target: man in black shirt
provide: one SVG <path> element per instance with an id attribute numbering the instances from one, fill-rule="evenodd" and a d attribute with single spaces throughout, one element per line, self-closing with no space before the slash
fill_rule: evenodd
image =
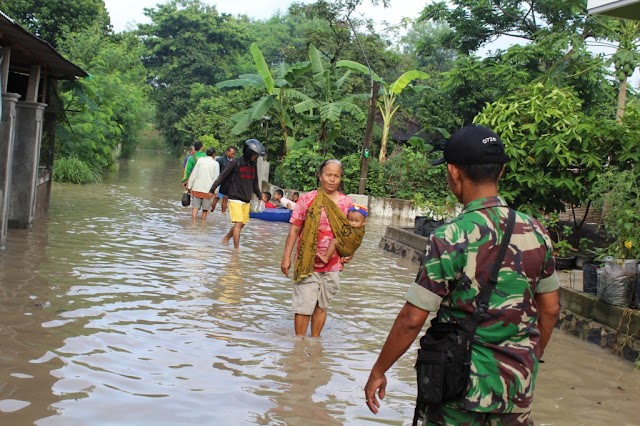
<path id="1" fill-rule="evenodd" d="M 229 204 L 231 221 L 233 225 L 222 241 L 225 245 L 233 237 L 235 250 L 239 249 L 239 245 L 240 231 L 249 220 L 250 202 L 253 193 L 260 199 L 261 193 L 258 181 L 257 168 L 257 157 L 266 155 L 265 149 L 261 142 L 255 139 L 248 139 L 244 144 L 242 157 L 235 159 L 228 164 L 213 184 L 210 190 L 210 192 L 215 194 L 219 185 L 223 186 L 229 199 Z"/>

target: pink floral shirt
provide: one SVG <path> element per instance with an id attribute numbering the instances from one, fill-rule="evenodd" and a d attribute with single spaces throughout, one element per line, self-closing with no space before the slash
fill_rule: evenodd
<path id="1" fill-rule="evenodd" d="M 303 228 L 310 205 L 313 203 L 317 193 L 317 189 L 302 195 L 297 202 L 291 216 L 290 223 Z M 330 242 L 335 237 L 332 230 L 324 209 L 321 214 L 319 228 L 317 247 L 317 253 L 322 254 L 326 253 Z M 336 252 L 326 265 L 321 262 L 316 262 L 314 269 L 315 272 L 331 272 L 343 270 L 343 265 L 337 252 Z M 346 216 L 349 206 L 355 203 L 347 196 L 341 193 L 338 203 L 338 207 Z M 296 254 L 297 258 L 299 247 L 299 239 Z"/>

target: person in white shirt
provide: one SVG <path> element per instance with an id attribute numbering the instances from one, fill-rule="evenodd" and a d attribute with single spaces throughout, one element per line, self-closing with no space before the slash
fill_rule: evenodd
<path id="1" fill-rule="evenodd" d="M 190 191 L 192 196 L 192 218 L 194 222 L 197 217 L 198 210 L 202 209 L 202 221 L 205 221 L 209 211 L 212 209 L 213 194 L 209 192 L 212 185 L 218 177 L 220 173 L 220 167 L 218 162 L 214 159 L 215 155 L 215 151 L 212 147 L 206 150 L 206 157 L 198 159 L 192 172 L 189 177 L 187 187 Z"/>
<path id="2" fill-rule="evenodd" d="M 284 192 L 280 189 L 276 189 L 274 193 L 273 198 L 280 203 L 281 206 L 290 210 L 294 209 L 296 204 L 292 201 L 284 197 Z"/>

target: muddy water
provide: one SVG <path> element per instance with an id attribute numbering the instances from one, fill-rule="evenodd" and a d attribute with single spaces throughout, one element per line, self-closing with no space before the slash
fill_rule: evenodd
<path id="1" fill-rule="evenodd" d="M 371 366 L 416 271 L 416 266 L 376 248 L 385 226 L 372 220 L 362 247 L 343 275 L 343 289 L 331 308 L 322 339 L 298 340 L 291 335 L 290 282 L 281 275 L 278 267 L 288 225 L 254 220 L 243 231 L 240 256 L 219 242 L 229 226 L 228 218 L 217 212 L 204 223 L 192 223 L 188 211 L 179 206 L 179 162 L 160 153 L 142 152 L 132 161 L 122 162 L 119 172 L 102 184 L 87 186 L 54 185 L 49 219 L 38 223 L 30 230 L 11 230 L 6 251 L 0 253 L 0 425 L 232 425 L 243 424 L 276 425 L 408 424 L 412 415 L 414 395 L 412 357 L 406 356 L 389 373 L 389 390 L 380 415 L 374 416 L 365 408 L 362 389 Z M 539 425 L 640 425 L 640 373 L 597 347 L 557 333 L 547 353 L 536 392 L 535 419 Z"/>

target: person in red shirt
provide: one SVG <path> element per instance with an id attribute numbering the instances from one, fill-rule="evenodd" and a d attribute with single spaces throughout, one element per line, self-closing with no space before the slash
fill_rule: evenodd
<path id="1" fill-rule="evenodd" d="M 264 203 L 265 208 L 275 208 L 278 207 L 274 204 L 270 202 L 271 197 L 271 193 L 266 191 L 261 193 L 261 199 Z"/>

